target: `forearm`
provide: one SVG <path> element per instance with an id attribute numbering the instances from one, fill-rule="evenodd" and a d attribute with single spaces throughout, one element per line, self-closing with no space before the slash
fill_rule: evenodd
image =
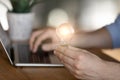
<path id="1" fill-rule="evenodd" d="M 112 48 L 112 42 L 111 37 L 109 33 L 106 29 L 107 28 L 102 28 L 102 29 L 92 32 L 80 33 L 82 32 L 75 34 L 77 35 L 73 36 L 72 40 L 71 38 L 70 44 L 76 47 L 85 48 Z"/>
<path id="2" fill-rule="evenodd" d="M 120 64 L 118 63 L 110 62 L 106 62 L 106 67 L 104 67 L 103 72 L 102 70 L 101 74 L 104 74 L 102 75 L 104 80 L 120 80 Z"/>

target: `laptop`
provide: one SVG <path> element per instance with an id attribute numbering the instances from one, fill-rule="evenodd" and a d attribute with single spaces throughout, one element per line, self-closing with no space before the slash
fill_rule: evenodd
<path id="1" fill-rule="evenodd" d="M 33 66 L 38 67 L 62 67 L 63 65 L 53 53 L 53 51 L 47 52 L 43 51 L 40 47 L 36 53 L 32 53 L 29 49 L 29 45 L 26 43 L 27 44 L 23 43 L 16 43 L 11 46 L 10 46 L 6 49 L 2 41 L 0 39 L 0 46 L 1 46 L 0 50 L 3 50 L 4 53 L 6 53 L 8 58 L 10 62 L 13 66 L 19 66 L 17 67 L 21 66 L 26 67 L 32 66 L 31 67 Z"/>

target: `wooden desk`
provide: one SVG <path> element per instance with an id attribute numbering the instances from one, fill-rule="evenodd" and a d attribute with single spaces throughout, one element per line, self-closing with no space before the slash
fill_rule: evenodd
<path id="1" fill-rule="evenodd" d="M 1 52 L 0 55 L 0 80 L 78 80 L 73 76 L 64 68 L 48 68 L 38 67 L 40 68 L 36 67 L 37 68 L 33 67 L 25 67 L 23 68 L 19 67 L 15 67 L 11 65 L 5 53 L 3 52 Z M 89 50 L 94 53 L 100 53 L 95 55 L 97 55 L 102 58 L 107 60 L 114 61 L 115 61 L 115 60 L 101 53 L 100 51 L 96 50 Z"/>
<path id="2" fill-rule="evenodd" d="M 119 62 L 120 62 L 120 48 L 116 48 L 118 49 L 111 49 L 105 50 L 106 49 L 101 50 L 104 51 L 102 52 L 109 56 L 113 58 Z"/>
<path id="3" fill-rule="evenodd" d="M 31 68 L 33 67 L 29 68 L 31 67 L 27 68 L 29 67 L 23 68 L 17 68 L 11 65 L 5 53 L 1 52 L 0 55 L 0 80 L 78 80 L 70 74 L 65 68 Z"/>

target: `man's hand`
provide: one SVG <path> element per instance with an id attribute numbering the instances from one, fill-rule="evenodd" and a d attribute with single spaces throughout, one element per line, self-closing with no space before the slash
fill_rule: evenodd
<path id="1" fill-rule="evenodd" d="M 95 55 L 85 50 L 81 49 L 73 48 L 74 47 L 69 47 L 59 46 L 54 52 L 55 54 L 61 61 L 65 66 L 75 77 L 79 79 L 90 80 L 104 80 L 104 73 L 103 73 L 105 70 L 107 65 L 106 65 L 105 61 L 104 61 Z"/>
<path id="2" fill-rule="evenodd" d="M 47 43 L 42 45 L 43 50 L 47 51 L 52 50 L 54 49 L 55 45 L 59 40 L 59 38 L 57 37 L 55 28 L 47 28 L 43 29 L 33 32 L 31 36 L 29 44 L 30 44 L 30 49 L 34 52 L 36 52 L 38 48 L 38 46 L 42 44 L 43 41 L 47 39 L 51 39 L 53 41 L 51 43 Z"/>

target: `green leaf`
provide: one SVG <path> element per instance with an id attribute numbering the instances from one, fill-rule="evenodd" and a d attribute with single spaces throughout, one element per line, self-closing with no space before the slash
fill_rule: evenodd
<path id="1" fill-rule="evenodd" d="M 40 3 L 44 0 L 10 0 L 13 6 L 13 12 L 19 13 L 23 13 L 30 12 L 32 7 L 38 3 Z"/>

